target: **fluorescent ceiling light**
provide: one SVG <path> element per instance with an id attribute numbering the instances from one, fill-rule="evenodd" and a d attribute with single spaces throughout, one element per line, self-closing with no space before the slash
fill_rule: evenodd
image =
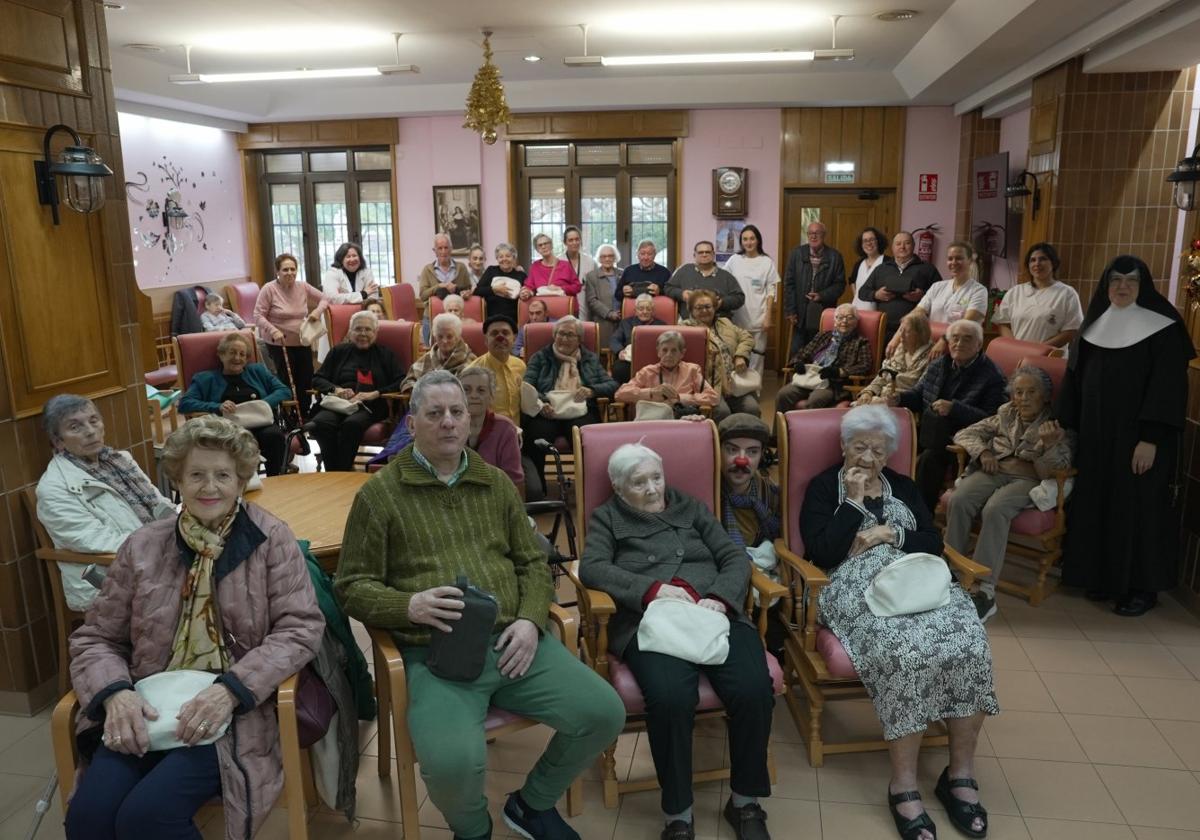
<path id="1" fill-rule="evenodd" d="M 577 56 L 564 58 L 564 63 L 569 66 L 636 66 L 737 63 L 773 63 L 810 61 L 814 60 L 814 51 L 780 51 L 776 52 L 677 54 L 668 54 L 633 56 Z"/>
<path id="2" fill-rule="evenodd" d="M 385 65 L 374 67 L 337 68 L 321 69 L 306 69 L 285 71 L 230 73 L 206 73 L 174 74 L 169 77 L 170 82 L 177 84 L 230 83 L 269 81 L 363 77 L 419 72 L 419 67 L 409 64 L 402 65 Z"/>

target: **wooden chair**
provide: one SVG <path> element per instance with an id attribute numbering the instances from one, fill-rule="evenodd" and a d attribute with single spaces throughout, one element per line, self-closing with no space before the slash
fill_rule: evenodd
<path id="1" fill-rule="evenodd" d="M 382 779 L 390 775 L 391 751 L 394 745 L 397 760 L 403 834 L 404 840 L 418 840 L 420 833 L 416 779 L 416 758 L 408 727 L 407 714 L 407 681 L 403 659 L 389 631 L 377 628 L 368 628 L 371 639 L 378 706 L 378 774 Z M 489 742 L 540 724 L 535 721 L 492 706 L 485 719 L 483 735 Z M 578 656 L 578 629 L 575 618 L 557 604 L 551 604 L 549 618 L 560 639 L 573 656 Z M 575 778 L 567 792 L 567 816 L 576 816 L 582 812 L 583 798 L 582 778 Z"/>
<path id="2" fill-rule="evenodd" d="M 807 488 L 812 479 L 841 460 L 840 425 L 847 408 L 826 408 L 776 414 L 780 477 L 785 477 L 781 487 L 784 535 L 775 541 L 781 579 L 789 594 L 785 600 L 787 633 L 785 643 L 786 702 L 802 738 L 806 741 L 810 765 L 820 768 L 827 754 L 886 750 L 887 742 L 881 739 L 830 744 L 823 741 L 822 716 L 827 700 L 865 698 L 866 692 L 838 638 L 820 623 L 818 600 L 822 589 L 830 583 L 826 572 L 804 559 L 804 546 L 799 527 L 799 514 Z M 889 459 L 888 466 L 902 474 L 911 476 L 916 463 L 916 438 L 914 418 L 906 409 L 894 408 L 901 432 L 898 448 Z M 988 569 L 947 548 L 945 553 L 964 588 L 972 586 L 977 577 L 988 574 Z M 942 745 L 949 742 L 944 734 L 926 736 L 925 744 Z"/>
<path id="3" fill-rule="evenodd" d="M 1031 567 L 1037 576 L 1034 583 L 1024 585 L 1002 579 L 995 581 L 997 589 L 1027 599 L 1031 606 L 1037 606 L 1057 588 L 1059 578 L 1050 574 L 1062 558 L 1062 541 L 1066 531 L 1065 504 L 1065 481 L 1077 474 L 1074 467 L 1053 472 L 1057 487 L 1057 505 L 1052 511 L 1042 511 L 1032 506 L 1022 511 L 1011 521 L 1006 553 L 1018 557 L 1017 565 Z M 1051 402 L 1056 397 L 1066 371 L 1067 362 L 1066 358 L 1047 356 L 1032 356 L 1021 359 L 1014 367 L 1031 366 L 1044 370 L 1050 377 L 1053 387 Z M 958 467 L 957 476 L 962 477 L 968 464 L 967 450 L 953 443 L 947 448 L 956 455 Z M 953 490 L 953 486 L 940 497 L 943 509 L 948 510 Z M 973 528 L 973 535 L 977 536 L 979 529 Z"/>
<path id="4" fill-rule="evenodd" d="M 678 302 L 664 294 L 654 296 L 654 313 L 653 317 L 659 319 L 669 326 L 678 323 Z M 622 319 L 633 317 L 635 313 L 636 298 L 622 298 L 621 315 Z"/>
<path id="5" fill-rule="evenodd" d="M 703 502 L 714 515 L 720 517 L 720 455 L 716 426 L 710 421 L 689 424 L 668 420 L 630 423 L 595 424 L 574 429 L 574 450 L 576 454 L 576 530 L 581 552 L 585 550 L 586 530 L 593 510 L 613 495 L 607 471 L 608 459 L 619 445 L 640 441 L 661 455 L 669 485 L 682 488 Z M 625 703 L 627 714 L 626 732 L 645 729 L 645 701 L 629 668 L 608 650 L 608 622 L 617 609 L 612 597 L 604 592 L 583 587 L 576 568 L 567 571 L 576 588 L 582 625 L 581 644 L 584 661 L 611 684 Z M 614 742 L 600 758 L 606 808 L 616 807 L 620 794 L 657 789 L 656 778 L 619 781 L 617 777 Z M 747 610 L 752 610 L 755 591 L 763 604 L 786 594 L 786 590 L 752 566 Z M 701 674 L 696 719 L 723 717 L 725 711 L 706 677 Z M 778 662 L 763 648 L 776 695 L 783 691 L 783 675 Z M 692 777 L 695 783 L 729 778 L 729 768 L 696 771 Z M 767 615 L 765 610 L 759 612 L 758 633 L 765 636 Z M 768 752 L 771 780 L 775 779 L 774 760 Z"/>
<path id="6" fill-rule="evenodd" d="M 1058 349 L 1051 345 L 1035 342 L 1022 341 L 1014 338 L 998 337 L 989 342 L 984 352 L 1000 369 L 1007 379 L 1023 360 L 1036 357 L 1048 356 Z"/>
<path id="7" fill-rule="evenodd" d="M 880 369 L 886 343 L 885 337 L 887 324 L 886 314 L 878 311 L 859 310 L 856 333 L 866 339 L 870 347 L 872 362 L 871 370 L 865 375 L 850 376 L 846 389 L 856 394 L 877 375 Z M 836 308 L 827 308 L 822 313 L 819 328 L 822 333 L 835 329 L 834 319 Z M 795 371 L 793 367 L 787 365 L 783 370 L 783 383 L 789 382 Z"/>
<path id="8" fill-rule="evenodd" d="M 291 675 L 278 687 L 276 698 L 284 776 L 284 787 L 282 797 L 288 812 L 288 837 L 292 840 L 307 840 L 309 809 L 319 805 L 309 764 L 299 745 L 296 705 L 297 675 Z M 74 691 L 68 691 L 59 701 L 52 712 L 51 723 L 52 747 L 57 775 L 62 812 L 66 813 L 75 784 L 79 758 L 75 734 L 75 726 L 80 706 Z M 220 807 L 220 799 L 216 798 L 209 804 Z"/>
<path id="9" fill-rule="evenodd" d="M 224 292 L 226 306 L 240 316 L 245 322 L 248 328 L 254 324 L 254 308 L 261 288 L 256 282 L 248 281 L 247 282 L 233 283 L 226 285 Z"/>
<path id="10" fill-rule="evenodd" d="M 419 321 L 420 319 L 416 305 L 416 294 L 412 285 L 404 282 L 399 282 L 392 285 L 382 287 L 385 310 L 390 320 Z"/>
<path id="11" fill-rule="evenodd" d="M 57 643 L 58 683 L 59 696 L 66 695 L 70 687 L 68 639 L 75 627 L 83 621 L 84 613 L 73 610 L 67 607 L 59 563 L 67 563 L 84 567 L 92 564 L 109 566 L 115 558 L 115 554 L 87 554 L 56 548 L 51 537 L 37 515 L 36 486 L 27 486 L 21 489 L 22 501 L 34 532 L 36 545 L 35 556 L 44 563 L 54 608 Z"/>
<path id="12" fill-rule="evenodd" d="M 518 329 L 529 322 L 528 312 L 530 303 L 535 299 L 546 304 L 548 320 L 553 321 L 569 315 L 577 316 L 577 300 L 575 296 L 562 296 L 542 296 L 519 301 L 517 319 Z"/>

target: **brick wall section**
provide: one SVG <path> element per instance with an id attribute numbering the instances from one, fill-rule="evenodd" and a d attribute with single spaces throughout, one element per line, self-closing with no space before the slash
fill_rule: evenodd
<path id="1" fill-rule="evenodd" d="M 943 238 L 947 243 L 953 239 L 971 241 L 971 213 L 972 163 L 977 158 L 995 154 L 999 151 L 1000 119 L 983 119 L 980 109 L 962 116 L 961 123 L 958 183 L 954 236 L 944 231 Z"/>

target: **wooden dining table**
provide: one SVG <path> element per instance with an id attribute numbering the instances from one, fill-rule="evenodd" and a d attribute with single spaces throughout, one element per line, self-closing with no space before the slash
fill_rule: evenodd
<path id="1" fill-rule="evenodd" d="M 326 571 L 332 574 L 337 568 L 348 513 L 357 491 L 372 476 L 363 472 L 323 472 L 290 474 L 262 478 L 262 489 L 246 492 L 245 499 L 258 505 L 286 522 L 297 538 L 309 541 L 310 549 Z"/>

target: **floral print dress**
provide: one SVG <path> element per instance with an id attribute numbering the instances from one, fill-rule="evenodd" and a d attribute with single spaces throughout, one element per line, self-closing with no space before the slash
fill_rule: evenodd
<path id="1" fill-rule="evenodd" d="M 875 706 L 887 741 L 924 731 L 930 721 L 969 716 L 981 711 L 992 716 L 1000 710 L 994 691 L 989 641 L 972 600 L 961 587 L 953 584 L 948 605 L 918 614 L 883 617 L 873 615 L 863 594 L 879 570 L 906 555 L 904 549 L 884 543 L 845 560 L 830 573 L 830 583 L 819 596 L 822 621 L 842 643 Z M 883 495 L 865 510 L 859 532 L 883 522 L 914 530 L 917 522 L 910 508 L 893 495 L 887 479 L 883 478 Z M 839 472 L 839 500 L 845 504 L 845 485 Z"/>

